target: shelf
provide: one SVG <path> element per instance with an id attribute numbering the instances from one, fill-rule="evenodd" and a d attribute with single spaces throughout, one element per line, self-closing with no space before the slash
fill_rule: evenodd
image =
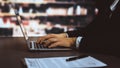
<path id="1" fill-rule="evenodd" d="M 14 0 L 16 1 L 12 0 L 10 1 L 0 1 L 2 4 L 2 2 L 6 3 L 10 3 L 21 4 L 26 4 L 24 3 L 29 4 L 94 4 L 94 2 L 89 1 L 91 2 L 78 1 L 80 2 L 75 2 L 71 1 L 73 2 L 63 1 L 35 1 L 37 2 L 33 1 L 23 1 L 25 0 L 18 1 Z"/>
<path id="2" fill-rule="evenodd" d="M 58 14 L 54 15 L 49 15 L 46 13 L 23 13 L 19 15 L 24 17 L 29 16 L 31 17 L 32 15 L 32 17 L 37 16 L 66 16 L 64 17 L 71 16 L 87 16 L 85 15 L 56 15 Z M 9 16 L 15 16 L 15 14 L 5 13 L 0 13 L 0 17 Z"/>
<path id="3" fill-rule="evenodd" d="M 55 4 L 75 4 L 75 2 L 46 2 L 48 1 L 40 2 L 26 2 L 22 1 L 24 2 L 20 1 L 22 2 L 11 2 L 14 3 L 21 3 L 34 4 L 46 4 L 50 3 Z"/>
<path id="4" fill-rule="evenodd" d="M 86 15 L 90 12 L 85 12 L 87 11 L 85 10 L 90 11 L 86 9 L 88 8 L 90 9 L 89 5 L 88 7 L 84 7 L 89 4 L 93 4 L 93 1 L 86 2 L 84 1 L 76 2 L 70 1 L 72 2 L 62 1 L 51 1 L 53 2 L 48 1 L 44 1 L 40 0 L 41 1 L 37 0 L 23 0 L 25 1 L 21 0 L 10 0 L 8 1 L 0 1 L 2 4 L 2 2 L 5 3 L 9 4 L 9 12 L 10 11 L 12 10 L 10 9 L 11 7 L 10 5 L 13 4 L 14 6 L 14 7 L 12 6 L 14 8 L 18 10 L 19 11 L 20 9 L 22 13 L 23 11 L 23 13 L 19 15 L 26 17 L 24 16 L 33 16 L 31 17 L 35 16 L 88 16 Z M 15 14 L 11 14 L 10 12 L 6 13 L 2 13 L 2 12 L 1 10 L 0 16 L 15 16 Z M 81 9 L 79 9 L 77 10 L 79 10 L 81 10 L 81 14 L 79 14 L 79 11 L 77 15 L 73 15 L 75 14 L 72 12 L 76 11 L 77 9 L 77 6 L 78 6 L 78 9 L 79 7 L 80 4 L 80 6 Z M 30 4 L 40 4 L 40 5 L 31 5 L 27 5 L 27 8 L 26 5 L 22 5 L 25 3 Z M 47 10 L 50 10 L 48 11 L 52 13 L 48 13 L 47 14 Z M 46 5 L 41 5 L 42 4 L 44 4 Z M 4 9 L 4 7 L 1 8 Z M 78 4 L 79 4 L 79 5 L 76 5 Z M 58 11 L 59 9 L 59 13 Z M 4 10 L 3 12 L 5 12 Z M 84 6 L 81 6 L 82 5 Z M 6 6 L 5 7 L 6 9 Z M 23 7 L 20 7 L 21 6 Z M 68 14 L 69 13 L 71 14 Z"/>

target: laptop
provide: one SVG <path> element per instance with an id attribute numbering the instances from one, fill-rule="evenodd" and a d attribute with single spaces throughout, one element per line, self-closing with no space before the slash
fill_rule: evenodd
<path id="1" fill-rule="evenodd" d="M 21 23 L 22 23 L 21 16 L 20 18 L 19 14 L 16 14 L 17 21 L 20 26 L 20 28 L 25 39 L 27 44 L 28 49 L 31 51 L 68 51 L 73 49 L 69 48 L 61 47 L 52 48 L 48 48 L 43 46 L 44 45 L 38 44 L 37 44 L 35 40 L 30 40 L 27 34 L 27 32 L 24 27 Z"/>

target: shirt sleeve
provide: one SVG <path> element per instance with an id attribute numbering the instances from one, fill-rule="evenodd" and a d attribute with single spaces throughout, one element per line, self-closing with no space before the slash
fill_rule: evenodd
<path id="1" fill-rule="evenodd" d="M 79 44 L 81 41 L 82 37 L 80 36 L 76 38 L 76 48 L 79 48 Z"/>
<path id="2" fill-rule="evenodd" d="M 83 37 L 82 36 L 78 36 L 76 39 L 76 43 L 75 47 L 78 48 L 79 48 L 79 45 Z M 67 39 L 69 36 L 67 32 L 66 35 Z"/>

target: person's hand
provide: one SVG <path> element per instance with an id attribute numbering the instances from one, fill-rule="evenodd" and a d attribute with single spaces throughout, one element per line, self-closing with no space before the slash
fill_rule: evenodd
<path id="1" fill-rule="evenodd" d="M 44 47 L 52 48 L 60 46 L 58 47 L 70 47 L 75 45 L 76 38 L 63 38 L 57 37 L 55 38 L 50 38 L 45 41 L 43 45 L 44 45 Z"/>
<path id="2" fill-rule="evenodd" d="M 45 41 L 51 38 L 66 38 L 67 36 L 67 34 L 66 33 L 63 33 L 59 34 L 49 34 L 45 36 L 43 36 L 37 39 L 37 43 L 40 44 L 44 43 Z"/>
<path id="3" fill-rule="evenodd" d="M 67 38 L 67 37 L 66 33 L 62 33 L 60 34 L 49 34 L 45 36 L 40 37 L 37 41 L 38 44 L 42 44 L 46 47 L 51 48 L 59 46 L 66 47 L 70 47 L 75 44 L 76 38 Z"/>

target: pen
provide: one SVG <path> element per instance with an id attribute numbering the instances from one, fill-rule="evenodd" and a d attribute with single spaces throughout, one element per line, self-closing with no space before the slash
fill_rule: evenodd
<path id="1" fill-rule="evenodd" d="M 80 56 L 71 57 L 65 60 L 67 61 L 71 61 L 79 59 L 86 57 L 88 57 L 88 55 L 78 55 Z"/>

